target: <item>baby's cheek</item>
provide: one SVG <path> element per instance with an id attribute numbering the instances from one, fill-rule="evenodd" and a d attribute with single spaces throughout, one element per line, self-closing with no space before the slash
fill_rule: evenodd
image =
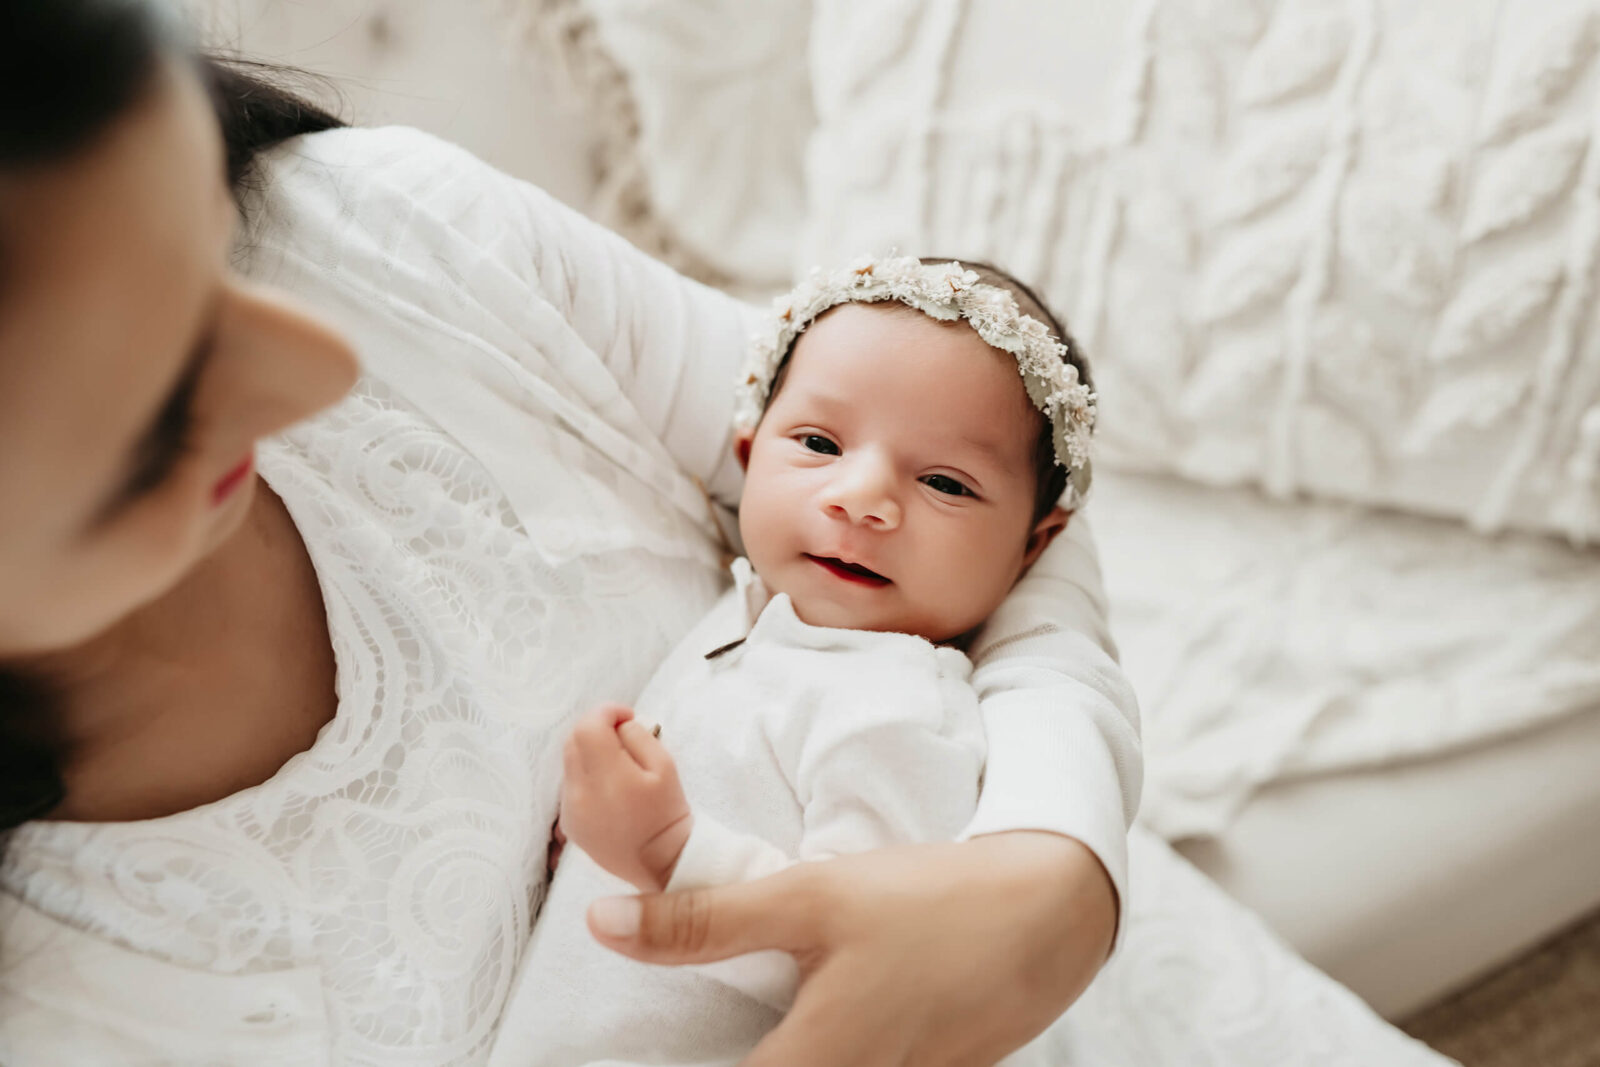
<path id="1" fill-rule="evenodd" d="M 785 494 L 760 467 L 753 465 L 741 501 L 739 512 L 740 533 L 746 553 L 759 572 L 763 564 L 779 558 L 794 540 L 798 506 L 792 494 Z"/>
<path id="2" fill-rule="evenodd" d="M 941 622 L 946 626 L 950 635 L 963 633 L 984 622 L 1005 599 L 1015 582 L 1015 568 L 1008 567 L 1002 554 L 991 548 L 981 551 L 975 551 L 965 557 L 965 565 L 953 568 L 944 587 L 940 605 Z"/>

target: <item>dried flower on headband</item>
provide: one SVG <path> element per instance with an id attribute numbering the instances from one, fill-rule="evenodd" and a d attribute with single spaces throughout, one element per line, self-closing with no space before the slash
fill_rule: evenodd
<path id="1" fill-rule="evenodd" d="M 863 256 L 844 267 L 828 270 L 815 268 L 790 293 L 775 300 L 769 326 L 755 336 L 738 389 L 735 417 L 736 428 L 751 431 L 759 423 L 780 364 L 800 333 L 825 311 L 840 304 L 897 301 L 941 321 L 966 320 L 986 343 L 1014 356 L 1031 402 L 1051 422 L 1056 463 L 1068 471 L 1068 485 L 1061 504 L 1070 510 L 1084 503 L 1091 481 L 1090 447 L 1096 418 L 1096 396 L 1065 358 L 1070 349 L 1039 320 L 1022 313 L 1010 291 L 980 282 L 976 273 L 955 262 L 927 266 L 911 256 L 878 258 Z"/>

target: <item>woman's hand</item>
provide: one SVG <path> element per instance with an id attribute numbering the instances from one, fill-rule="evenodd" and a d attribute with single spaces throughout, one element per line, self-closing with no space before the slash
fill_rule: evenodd
<path id="1" fill-rule="evenodd" d="M 803 979 L 793 1010 L 745 1061 L 746 1067 L 790 1065 L 988 1067 L 1041 1032 L 1082 993 L 1109 953 L 1118 908 L 1111 882 L 1092 852 L 1072 838 L 1019 830 L 952 844 L 906 846 L 797 866 L 765 880 L 711 889 L 599 901 L 589 911 L 589 928 L 604 945 L 643 961 L 671 964 L 706 962 L 760 949 L 782 949 L 796 956 Z"/>

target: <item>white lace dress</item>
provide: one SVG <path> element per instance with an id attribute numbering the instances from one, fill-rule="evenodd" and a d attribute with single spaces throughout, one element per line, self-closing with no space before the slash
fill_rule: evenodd
<path id="1" fill-rule="evenodd" d="M 199 808 L 155 820 L 114 824 L 30 823 L 13 834 L 0 876 L 0 1063 L 466 1064 L 486 1057 L 539 901 L 558 790 L 559 740 L 576 714 L 602 700 L 632 701 L 667 651 L 715 601 L 724 577 L 699 479 L 724 500 L 738 491 L 726 432 L 748 321 L 744 306 L 686 282 L 528 188 L 410 130 L 318 134 L 280 154 L 249 242 L 248 271 L 310 300 L 356 342 L 368 372 L 347 401 L 261 446 L 260 472 L 290 509 L 318 573 L 337 661 L 338 712 L 311 747 L 262 784 Z M 974 681 L 1005 720 L 988 724 L 994 762 L 974 830 L 1036 827 L 1074 834 L 1097 850 L 1122 886 L 1125 839 L 1139 780 L 1134 702 L 1107 654 L 1093 551 L 1080 529 L 993 627 L 993 667 Z M 1061 649 L 1084 681 L 1057 675 Z"/>

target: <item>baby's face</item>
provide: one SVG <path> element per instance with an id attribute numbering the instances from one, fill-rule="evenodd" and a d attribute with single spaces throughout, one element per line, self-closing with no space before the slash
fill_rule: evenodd
<path id="1" fill-rule="evenodd" d="M 799 617 L 811 625 L 914 633 L 938 642 L 960 635 L 985 620 L 1065 520 L 1059 508 L 1035 526 L 1032 448 L 1039 426 L 1012 356 L 989 347 L 965 322 L 943 324 L 917 312 L 863 304 L 844 304 L 819 318 L 797 341 L 782 387 L 748 444 L 747 479 L 740 507 L 740 528 L 749 558 L 771 591 L 789 593 Z"/>

